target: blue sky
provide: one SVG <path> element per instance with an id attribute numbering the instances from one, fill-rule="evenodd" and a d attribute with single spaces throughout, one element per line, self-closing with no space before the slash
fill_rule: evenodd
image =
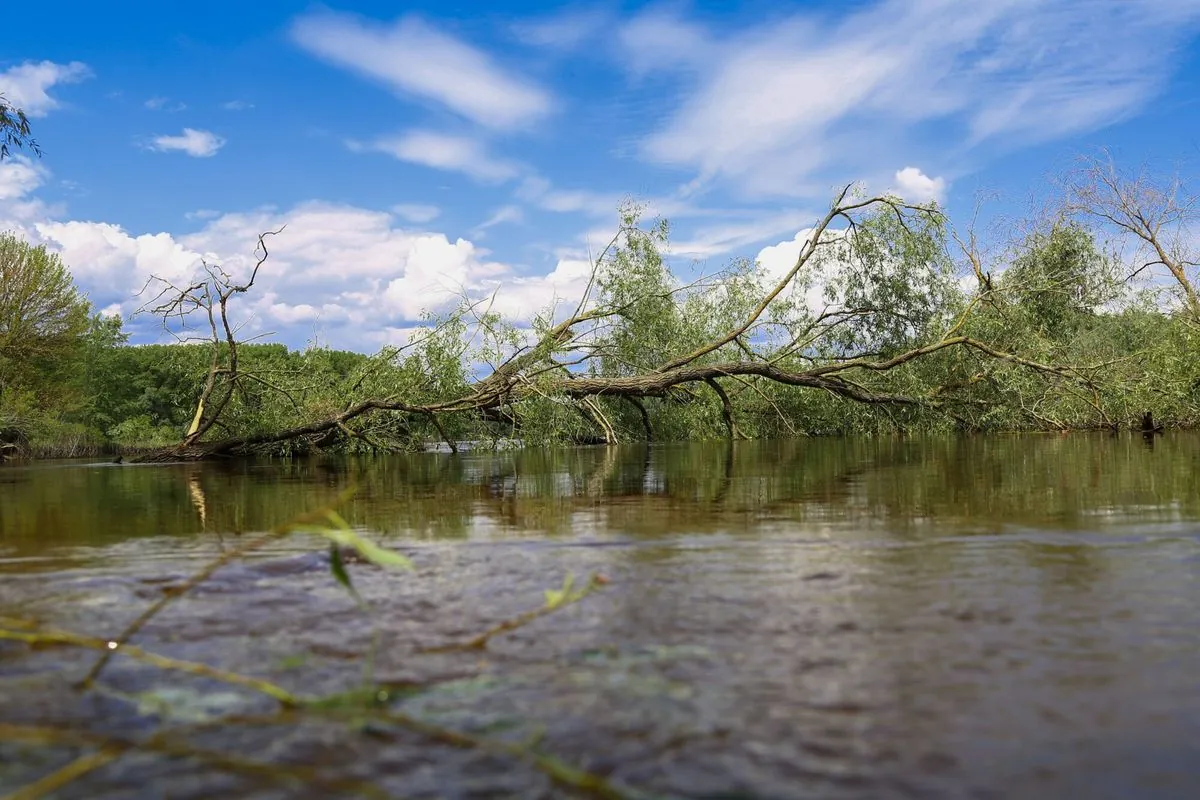
<path id="1" fill-rule="evenodd" d="M 1077 155 L 1108 146 L 1123 164 L 1194 174 L 1200 154 L 1200 0 L 896 0 L 825 3 L 494 4 L 209 2 L 202 9 L 162 3 L 46 2 L 5 9 L 6 38 L 0 50 L 0 91 L 29 112 L 45 157 L 0 164 L 0 226 L 59 250 L 97 306 L 129 314 L 149 273 L 185 278 L 203 257 L 243 267 L 259 231 L 287 222 L 257 291 L 242 307 L 249 327 L 296 346 L 310 339 L 366 351 L 407 336 L 423 309 L 444 310 L 457 296 L 498 292 L 497 308 L 519 319 L 581 290 L 589 249 L 599 250 L 613 230 L 617 204 L 628 195 L 673 221 L 672 253 L 684 271 L 742 256 L 787 260 L 795 237 L 823 209 L 836 185 L 855 180 L 917 200 L 936 198 L 965 223 L 981 191 L 996 195 L 986 214 L 1019 210 Z M 155 336 L 144 320 L 135 326 L 141 341 Z"/>

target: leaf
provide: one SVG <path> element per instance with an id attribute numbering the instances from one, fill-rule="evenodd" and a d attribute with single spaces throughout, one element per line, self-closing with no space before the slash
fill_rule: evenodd
<path id="1" fill-rule="evenodd" d="M 410 559 L 394 551 L 381 547 L 347 527 L 343 529 L 334 529 L 321 526 L 306 525 L 297 526 L 294 530 L 317 534 L 338 545 L 354 549 L 364 560 L 381 567 L 411 570 L 415 567 Z M 345 524 L 344 519 L 341 524 Z"/>
<path id="2" fill-rule="evenodd" d="M 341 584 L 358 600 L 358 595 L 345 568 L 341 553 L 337 544 L 330 543 L 330 566 L 331 572 L 337 581 Z"/>
<path id="3" fill-rule="evenodd" d="M 558 590 L 545 590 L 546 607 L 549 609 L 554 609 L 571 599 L 570 592 L 574 581 L 574 577 L 573 573 L 568 573 L 564 579 L 563 587 Z"/>
<path id="4" fill-rule="evenodd" d="M 347 531 L 351 531 L 351 527 L 334 509 L 329 509 L 325 511 L 325 515 L 338 530 Z"/>
<path id="5" fill-rule="evenodd" d="M 375 565 L 388 568 L 396 568 L 410 570 L 415 569 L 412 561 L 406 557 L 394 551 L 383 548 L 369 540 L 350 530 L 326 532 L 326 536 L 336 543 L 353 548 L 366 560 Z"/>

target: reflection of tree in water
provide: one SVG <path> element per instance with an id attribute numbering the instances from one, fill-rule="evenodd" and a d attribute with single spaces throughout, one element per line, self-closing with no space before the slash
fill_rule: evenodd
<path id="1" fill-rule="evenodd" d="M 329 501 L 349 485 L 359 490 L 344 512 L 353 524 L 381 534 L 456 538 L 483 531 L 490 535 L 568 534 L 582 530 L 642 535 L 752 530 L 760 521 L 913 535 L 950 525 L 961 531 L 1002 531 L 1008 525 L 1078 529 L 1098 528 L 1122 521 L 1154 522 L 1200 518 L 1200 470 L 1196 469 L 1197 436 L 1174 432 L 1150 451 L 1138 437 L 1072 436 L 954 437 L 927 439 L 815 439 L 646 445 L 450 455 L 446 454 L 167 466 L 5 468 L 10 481 L 0 485 L 0 528 L 7 546 L 30 550 L 55 544 L 98 543 L 140 536 L 264 530 L 299 509 Z"/>

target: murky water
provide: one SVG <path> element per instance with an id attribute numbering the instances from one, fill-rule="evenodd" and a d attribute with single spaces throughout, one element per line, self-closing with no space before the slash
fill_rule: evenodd
<path id="1" fill-rule="evenodd" d="M 392 710 L 475 736 L 516 743 L 601 775 L 632 794 L 695 798 L 920 797 L 1188 798 L 1200 796 L 1200 436 L 1174 433 L 1154 440 L 1087 435 L 872 441 L 834 440 L 616 448 L 204 466 L 92 466 L 48 464 L 0 468 L 0 618 L 105 637 L 113 636 L 164 591 L 245 538 L 358 486 L 343 513 L 352 524 L 415 560 L 416 572 L 395 574 L 364 563 L 349 566 L 366 612 L 330 577 L 326 553 L 312 537 L 292 537 L 226 569 L 158 617 L 133 641 L 151 651 L 264 677 L 305 695 L 339 692 L 361 685 L 367 653 Z M 87 651 L 0 642 L 0 724 L 95 732 L 144 742 L 167 725 L 186 746 L 276 768 L 258 775 L 214 757 L 173 757 L 147 744 L 69 784 L 56 795 L 70 798 L 351 797 L 342 780 L 364 778 L 395 797 L 576 797 L 510 754 L 448 745 L 398 726 L 305 714 L 279 717 L 267 698 L 117 658 L 103 677 L 104 692 L 70 691 L 96 655 Z M 568 574 L 604 573 L 610 583 L 578 604 L 492 640 L 484 651 L 430 654 L 419 650 L 461 640 L 532 608 Z M 0 793 L 41 778 L 87 750 L 0 737 Z"/>

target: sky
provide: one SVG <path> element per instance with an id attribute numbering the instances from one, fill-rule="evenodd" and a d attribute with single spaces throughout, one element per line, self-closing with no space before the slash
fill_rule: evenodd
<path id="1" fill-rule="evenodd" d="M 629 198 L 672 223 L 670 255 L 680 273 L 718 268 L 736 257 L 756 258 L 774 269 L 796 257 L 798 236 L 824 211 L 837 187 L 852 181 L 916 201 L 938 200 L 961 225 L 984 196 L 986 216 L 1024 207 L 1079 157 L 1107 147 L 1121 164 L 1195 175 L 1200 153 L 1200 0 L 866 0 L 716 3 L 309 3 L 208 0 L 201 11 L 178 3 L 47 1 L 7 7 L 0 53 L 0 94 L 27 112 L 44 156 L 0 163 L 0 227 L 60 252 L 96 308 L 130 317 L 148 298 L 138 294 L 152 274 L 185 281 L 205 258 L 236 274 L 250 266 L 258 233 L 285 225 L 252 293 L 238 300 L 247 332 L 299 347 L 311 342 L 368 352 L 405 340 L 426 313 L 445 312 L 463 297 L 496 296 L 495 309 L 522 323 L 557 300 L 566 304 L 583 290 L 591 258 L 613 235 L 620 203 Z M 152 319 L 141 314 L 128 323 L 136 342 L 162 338 Z"/>

